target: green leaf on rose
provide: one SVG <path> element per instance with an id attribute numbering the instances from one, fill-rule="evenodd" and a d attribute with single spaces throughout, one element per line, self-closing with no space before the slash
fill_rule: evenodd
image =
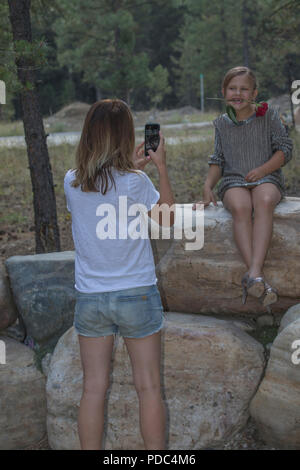
<path id="1" fill-rule="evenodd" d="M 227 105 L 226 107 L 226 111 L 230 119 L 237 125 L 239 124 L 236 117 L 236 112 L 234 108 L 230 105 Z"/>

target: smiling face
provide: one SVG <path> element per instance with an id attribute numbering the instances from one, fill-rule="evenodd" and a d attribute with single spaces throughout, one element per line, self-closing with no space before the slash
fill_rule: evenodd
<path id="1" fill-rule="evenodd" d="M 239 75 L 232 78 L 228 84 L 225 91 L 223 87 L 222 91 L 227 103 L 234 107 L 237 113 L 244 112 L 252 109 L 251 101 L 254 101 L 258 93 L 257 89 L 253 89 L 253 82 L 247 74 Z"/>

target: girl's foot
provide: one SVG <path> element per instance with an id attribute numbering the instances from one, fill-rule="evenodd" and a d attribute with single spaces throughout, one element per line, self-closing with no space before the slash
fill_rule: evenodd
<path id="1" fill-rule="evenodd" d="M 265 285 L 264 280 L 262 276 L 254 277 L 252 277 L 248 276 L 247 285 L 247 290 L 250 295 L 257 298 L 261 297 L 264 294 L 265 290 Z"/>
<path id="2" fill-rule="evenodd" d="M 272 287 L 265 281 L 265 290 L 262 302 L 265 307 L 267 307 L 272 304 L 278 301 L 278 293 L 276 289 Z"/>

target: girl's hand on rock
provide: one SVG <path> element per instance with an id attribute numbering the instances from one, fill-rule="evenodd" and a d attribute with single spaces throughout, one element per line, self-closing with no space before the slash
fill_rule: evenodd
<path id="1" fill-rule="evenodd" d="M 217 206 L 217 202 L 214 194 L 211 188 L 205 187 L 204 186 L 203 195 L 203 200 L 200 201 L 195 203 L 192 208 L 194 210 L 196 210 L 196 205 L 199 204 L 204 204 L 204 207 L 207 207 L 211 202 L 216 206 Z"/>

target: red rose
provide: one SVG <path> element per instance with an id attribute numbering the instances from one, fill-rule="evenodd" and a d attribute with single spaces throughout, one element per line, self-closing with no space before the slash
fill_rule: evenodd
<path id="1" fill-rule="evenodd" d="M 268 109 L 268 103 L 264 102 L 263 102 L 256 104 L 257 108 L 256 111 L 256 115 L 257 117 L 262 116 L 264 116 L 266 112 Z"/>

